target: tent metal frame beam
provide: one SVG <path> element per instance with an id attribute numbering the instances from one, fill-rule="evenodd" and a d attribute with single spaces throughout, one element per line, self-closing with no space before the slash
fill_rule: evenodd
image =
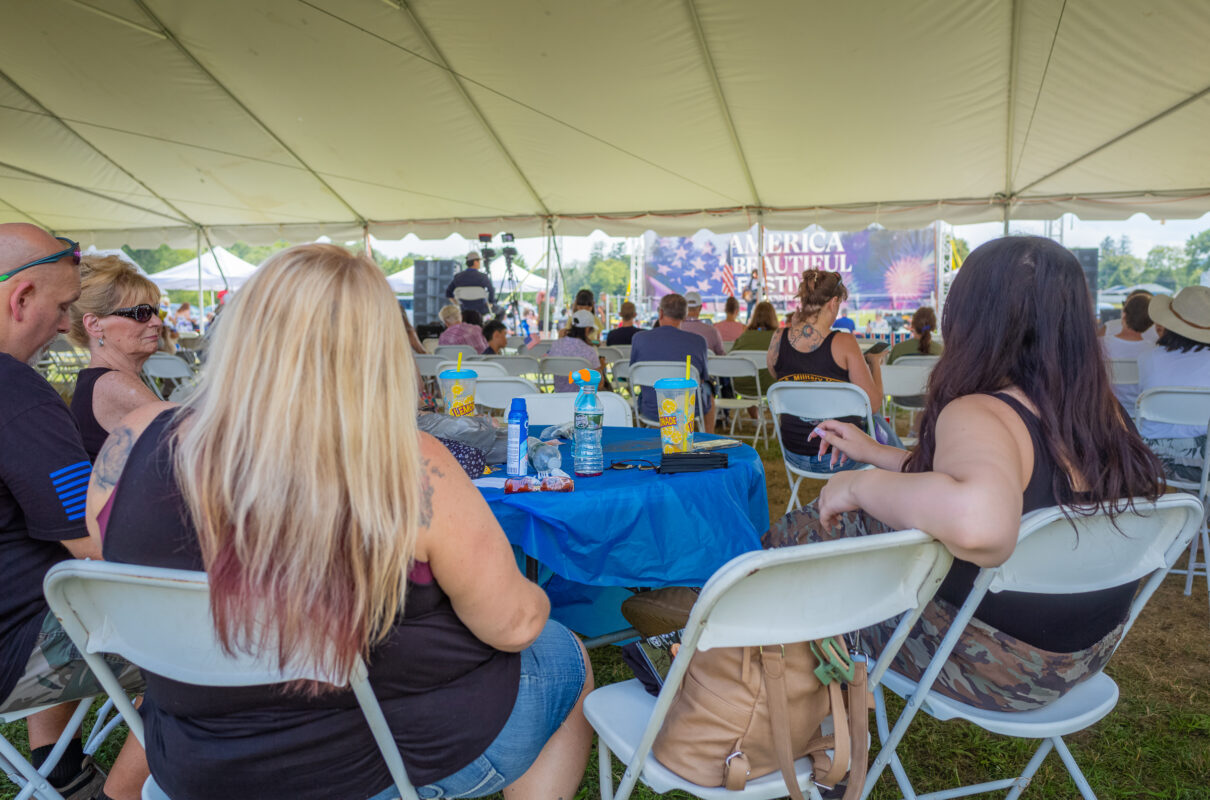
<path id="1" fill-rule="evenodd" d="M 1142 122 L 1031 182 L 1018 191 L 1024 192 L 1123 140 L 1128 138 L 1143 129 L 1210 95 L 1210 85 Z"/>
<path id="2" fill-rule="evenodd" d="M 1015 102 L 1017 87 L 1017 77 L 1019 57 L 1019 30 L 1021 23 L 1021 0 L 1013 0 L 1010 4 L 1010 18 L 1008 50 L 1008 77 L 1006 91 L 1006 112 L 1005 171 L 1003 196 L 1003 234 L 1008 235 L 1012 201 L 1014 194 L 1012 187 L 1013 175 L 1013 151 L 1015 132 Z"/>
<path id="3" fill-rule="evenodd" d="M 25 97 L 45 114 L 60 125 L 84 144 L 170 209 L 192 224 L 201 226 L 198 222 L 157 192 L 85 137 L 4 71 L 0 69 L 0 77 Z"/>
<path id="4" fill-rule="evenodd" d="M 35 172 L 19 166 L 0 161 L 0 167 L 12 170 L 40 180 L 96 197 L 100 199 L 129 207 L 145 213 L 182 223 L 191 229 L 198 226 L 188 220 L 176 217 L 123 200 L 71 183 Z"/>
<path id="5" fill-rule="evenodd" d="M 168 41 L 239 108 L 318 182 L 328 193 L 345 207 L 354 217 L 357 223 L 361 225 L 367 224 L 367 220 L 312 167 L 250 108 L 236 96 L 234 92 L 228 87 L 196 57 L 150 9 L 143 0 L 134 0 L 143 13 L 157 25 Z"/>
<path id="6" fill-rule="evenodd" d="M 459 74 L 452 67 L 449 61 L 407 0 L 401 0 L 397 3 L 387 0 L 387 4 L 394 6 L 405 15 L 451 80 L 460 95 L 531 196 L 538 207 L 542 216 L 550 216 L 551 212 L 511 152 L 479 106 L 470 95 Z"/>
<path id="7" fill-rule="evenodd" d="M 733 117 L 719 78 L 717 69 L 706 39 L 704 29 L 694 0 L 685 0 L 685 7 L 693 28 L 711 84 L 730 138 L 753 200 L 753 204 L 757 206 L 763 205 L 752 175 L 751 170 L 736 128 Z"/>

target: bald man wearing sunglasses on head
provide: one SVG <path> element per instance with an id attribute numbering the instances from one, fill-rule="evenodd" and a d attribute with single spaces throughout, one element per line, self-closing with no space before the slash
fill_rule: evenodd
<path id="1" fill-rule="evenodd" d="M 56 335 L 69 330 L 69 309 L 80 295 L 79 245 L 27 224 L 0 224 L 0 712 L 54 706 L 26 718 L 33 765 L 42 766 L 69 720 L 75 705 L 70 702 L 101 693 L 102 689 L 47 607 L 42 590 L 43 577 L 54 564 L 68 558 L 102 558 L 85 527 L 85 497 L 91 469 L 76 422 L 55 390 L 31 366 Z M 84 754 L 77 735 L 47 778 L 67 800 L 109 797 L 118 800 L 137 799 L 148 772 L 144 753 L 134 738 L 129 736 L 108 779 Z M 137 669 L 127 664 L 114 664 L 122 684 L 135 691 L 143 684 Z"/>

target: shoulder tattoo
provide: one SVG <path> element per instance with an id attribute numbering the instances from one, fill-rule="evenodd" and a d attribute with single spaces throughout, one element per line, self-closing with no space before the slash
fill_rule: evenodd
<path id="1" fill-rule="evenodd" d="M 135 440 L 134 432 L 126 425 L 120 425 L 111 432 L 99 454 L 93 468 L 92 479 L 99 489 L 110 490 L 116 485 L 126 464 Z"/>
<path id="2" fill-rule="evenodd" d="M 795 345 L 801 339 L 805 346 L 805 352 L 812 352 L 817 349 L 825 338 L 817 331 L 813 327 L 810 323 L 804 323 L 801 329 L 788 328 L 789 341 L 791 345 Z"/>
<path id="3" fill-rule="evenodd" d="M 445 477 L 444 472 L 435 464 L 425 457 L 422 470 L 420 500 L 419 522 L 422 527 L 428 527 L 432 521 L 433 513 L 432 497 L 434 489 L 433 484 L 436 479 Z"/>

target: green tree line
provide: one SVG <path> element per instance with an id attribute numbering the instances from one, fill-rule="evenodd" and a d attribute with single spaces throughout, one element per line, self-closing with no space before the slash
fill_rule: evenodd
<path id="1" fill-rule="evenodd" d="M 1123 236 L 1116 240 L 1107 236 L 1099 245 L 1098 281 L 1099 288 L 1104 289 L 1114 286 L 1131 286 L 1143 283 L 1155 283 L 1176 290 L 1199 283 L 1203 273 L 1210 269 L 1210 229 L 1189 237 L 1183 246 L 1156 245 L 1142 258 L 1132 255 L 1129 237 Z"/>

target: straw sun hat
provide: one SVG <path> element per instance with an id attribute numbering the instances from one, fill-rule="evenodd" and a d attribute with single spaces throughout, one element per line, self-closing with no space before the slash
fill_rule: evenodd
<path id="1" fill-rule="evenodd" d="M 1174 297 L 1157 293 L 1151 300 L 1149 306 L 1149 315 L 1155 323 L 1182 336 L 1200 343 L 1210 344 L 1210 287 L 1197 285 L 1184 288 Z"/>

